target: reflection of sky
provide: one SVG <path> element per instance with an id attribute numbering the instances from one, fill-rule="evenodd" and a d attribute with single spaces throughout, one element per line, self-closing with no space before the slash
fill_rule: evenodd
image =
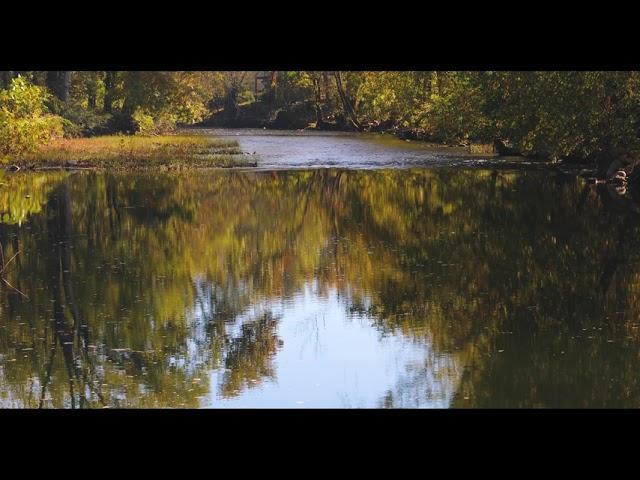
<path id="1" fill-rule="evenodd" d="M 202 406 L 211 407 L 283 408 L 309 407 L 324 408 L 355 407 L 379 407 L 389 391 L 399 391 L 393 394 L 401 403 L 395 406 L 416 407 L 448 407 L 451 401 L 456 380 L 448 377 L 453 359 L 448 356 L 436 356 L 429 345 L 393 335 L 382 336 L 367 317 L 349 315 L 345 304 L 333 289 L 326 297 L 319 297 L 311 285 L 307 285 L 304 291 L 286 302 L 272 301 L 257 305 L 242 318 L 238 318 L 238 326 L 265 311 L 270 311 L 279 319 L 278 334 L 283 343 L 274 360 L 275 378 L 242 390 L 236 397 L 225 399 L 218 394 L 225 369 L 217 369 L 210 372 L 210 384 L 213 390 L 207 398 L 202 399 Z"/>
<path id="2" fill-rule="evenodd" d="M 196 374 L 199 367 L 205 364 L 209 359 L 209 351 L 211 347 L 207 337 L 207 321 L 212 318 L 214 311 L 211 299 L 214 294 L 212 286 L 201 277 L 194 278 L 194 287 L 196 290 L 196 302 L 192 311 L 188 316 L 190 319 L 190 334 L 187 340 L 187 347 L 185 363 L 182 367 L 191 375 Z"/>
<path id="3" fill-rule="evenodd" d="M 8 409 L 29 408 L 33 406 L 33 402 L 40 398 L 41 394 L 41 386 L 40 379 L 35 376 L 29 378 L 25 384 L 13 383 L 7 380 L 2 363 L 4 359 L 3 355 L 0 355 L 0 386 L 4 386 L 0 391 L 0 409 Z M 47 395 L 44 400 L 49 400 L 51 396 Z"/>

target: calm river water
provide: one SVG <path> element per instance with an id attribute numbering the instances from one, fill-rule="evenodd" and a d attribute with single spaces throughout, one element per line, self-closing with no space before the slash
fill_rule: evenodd
<path id="1" fill-rule="evenodd" d="M 192 407 L 390 407 L 639 407 L 640 399 L 640 227 L 631 203 L 604 188 L 598 189 L 578 177 L 551 170 L 498 169 L 496 161 L 472 157 L 457 149 L 436 150 L 382 136 L 323 135 L 292 132 L 224 131 L 238 139 L 242 148 L 259 156 L 259 169 L 113 175 L 95 172 L 0 174 L 0 235 L 6 266 L 0 293 L 0 406 L 13 408 Z"/>

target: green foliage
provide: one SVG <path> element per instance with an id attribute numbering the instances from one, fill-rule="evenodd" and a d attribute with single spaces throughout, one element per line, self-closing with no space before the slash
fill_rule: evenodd
<path id="1" fill-rule="evenodd" d="M 276 104 L 280 106 L 285 106 L 292 103 L 304 101 L 313 97 L 313 84 L 309 72 L 299 71 L 287 71 L 285 72 L 278 72 L 277 78 L 276 97 Z"/>
<path id="2" fill-rule="evenodd" d="M 41 145 L 46 143 L 51 139 L 62 135 L 62 123 L 61 118 L 47 113 L 45 106 L 47 94 L 43 88 L 29 84 L 24 78 L 19 77 L 12 80 L 10 87 L 5 90 L 0 90 L 0 156 L 15 156 L 34 151 Z"/>
<path id="3" fill-rule="evenodd" d="M 271 125 L 280 128 L 300 128 L 314 122 L 323 128 L 400 129 L 414 131 L 416 137 L 443 142 L 468 142 L 489 143 L 498 140 L 525 154 L 556 158 L 598 159 L 636 153 L 640 148 L 640 74 L 632 72 L 468 72 L 403 71 L 353 72 L 291 71 L 253 72 L 105 72 L 72 72 L 68 102 L 49 97 L 46 103 L 52 113 L 61 116 L 65 136 L 74 137 L 110 133 L 117 131 L 154 135 L 172 131 L 176 125 L 193 123 L 221 114 L 218 125 L 249 126 Z M 10 148 L 14 151 L 39 143 L 53 120 L 31 104 L 32 118 L 5 108 L 3 115 L 3 151 L 8 151 L 7 143 L 24 146 Z M 44 85 L 49 72 L 22 72 L 33 84 Z M 44 90 L 34 86 L 31 94 L 23 93 L 23 97 L 34 95 L 35 105 Z M 253 89 L 259 85 L 260 93 L 256 96 Z"/>
<path id="4" fill-rule="evenodd" d="M 507 141 L 524 154 L 561 158 L 565 157 L 596 158 L 600 156 L 632 151 L 638 148 L 637 128 L 639 108 L 637 74 L 632 72 L 435 72 L 429 98 L 417 107 L 420 114 L 412 116 L 403 126 L 422 128 L 429 132 L 434 140 L 447 141 L 464 140 L 486 142 L 497 140 Z M 394 98 L 401 92 L 410 91 L 411 87 L 396 79 L 387 89 L 379 90 L 371 102 L 374 106 L 387 97 Z M 409 112 L 414 107 L 411 98 L 416 98 L 415 94 L 401 102 Z M 415 79 L 410 84 L 417 85 Z"/>
<path id="5" fill-rule="evenodd" d="M 104 96 L 106 92 L 106 87 L 104 81 L 104 72 L 98 71 L 78 71 L 72 76 L 70 96 L 73 103 L 86 110 L 96 110 L 99 106 L 104 107 Z"/>
<path id="6" fill-rule="evenodd" d="M 374 122 L 381 122 L 390 121 L 399 126 L 406 127 L 419 124 L 428 108 L 430 72 L 362 72 L 363 80 L 360 85 L 358 92 L 360 112 L 368 120 Z"/>
<path id="7" fill-rule="evenodd" d="M 176 129 L 176 115 L 166 112 L 160 112 L 155 117 L 145 110 L 141 108 L 138 108 L 131 117 L 137 129 L 136 134 L 146 136 L 157 135 L 170 132 Z"/>
<path id="8" fill-rule="evenodd" d="M 212 72 L 123 72 L 122 84 L 123 110 L 135 113 L 138 108 L 142 108 L 146 114 L 151 115 L 157 124 L 164 124 L 173 122 L 192 123 L 203 119 L 208 112 L 206 105 L 213 95 L 215 87 L 215 79 Z"/>
<path id="9" fill-rule="evenodd" d="M 349 72 L 347 83 L 358 116 L 366 123 L 390 122 L 397 127 L 424 130 L 433 140 L 449 142 L 456 141 L 489 142 L 500 140 L 510 143 L 523 154 L 561 158 L 565 157 L 594 158 L 633 151 L 639 148 L 637 129 L 640 112 L 640 81 L 636 72 Z"/>
<path id="10" fill-rule="evenodd" d="M 109 133 L 111 126 L 113 115 L 108 113 L 103 113 L 93 110 L 87 109 L 76 103 L 65 103 L 54 97 L 48 99 L 47 104 L 51 112 L 63 118 L 64 138 L 75 138 L 85 136 L 90 136 Z"/>
<path id="11" fill-rule="evenodd" d="M 629 72 L 489 72 L 477 77 L 477 84 L 483 93 L 483 110 L 490 120 L 497 136 L 509 139 L 524 153 L 562 157 L 576 156 L 582 158 L 594 157 L 638 149 L 637 127 L 639 107 L 637 96 L 637 74 Z"/>
<path id="12" fill-rule="evenodd" d="M 132 116 L 133 121 L 137 128 L 137 134 L 143 135 L 152 135 L 156 133 L 156 126 L 152 115 L 151 115 L 144 110 L 138 107 Z"/>

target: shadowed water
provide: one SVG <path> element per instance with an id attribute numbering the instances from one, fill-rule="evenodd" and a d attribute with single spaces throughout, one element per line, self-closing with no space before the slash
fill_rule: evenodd
<path id="1" fill-rule="evenodd" d="M 640 297 L 638 215 L 624 202 L 574 176 L 550 172 L 442 169 L 246 171 L 113 175 L 97 173 L 5 174 L 0 187 L 0 238 L 6 259 L 20 252 L 7 268 L 6 278 L 15 288 L 0 286 L 0 406 L 25 408 L 70 407 L 633 407 L 640 405 Z"/>

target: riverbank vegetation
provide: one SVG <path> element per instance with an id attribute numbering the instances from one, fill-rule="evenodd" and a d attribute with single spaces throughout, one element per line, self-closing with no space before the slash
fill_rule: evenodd
<path id="1" fill-rule="evenodd" d="M 404 138 L 456 144 L 491 144 L 498 154 L 517 154 L 561 160 L 600 162 L 635 154 L 639 147 L 638 123 L 640 119 L 640 75 L 635 72 L 422 72 L 272 72 L 256 102 L 241 102 L 236 110 L 225 113 L 227 106 L 211 119 L 211 123 L 223 125 L 287 127 L 302 128 L 309 124 L 317 128 L 380 131 L 392 131 Z"/>
<path id="2" fill-rule="evenodd" d="M 142 167 L 159 167 L 176 168 L 248 166 L 253 164 L 249 157 L 243 156 L 235 140 L 225 140 L 197 135 L 167 135 L 148 137 L 117 135 L 87 138 L 55 139 L 36 151 L 21 157 L 20 164 L 28 168 L 91 168 L 128 169 Z"/>
<path id="3" fill-rule="evenodd" d="M 203 103 L 206 98 L 191 80 L 197 78 L 204 81 L 208 76 L 179 72 L 73 72 L 15 72 L 3 72 L 4 88 L 0 92 L 0 158 L 4 164 L 20 167 L 35 168 L 95 167 L 111 169 L 166 166 L 171 168 L 248 166 L 256 163 L 241 154 L 236 141 L 193 135 L 174 135 L 178 122 L 191 122 L 202 119 L 206 110 Z M 117 78 L 121 82 L 117 87 L 111 83 Z M 101 105 L 96 104 L 99 94 Z"/>
<path id="4" fill-rule="evenodd" d="M 171 133 L 178 125 L 189 125 L 372 131 L 391 131 L 403 138 L 462 145 L 487 145 L 498 154 L 519 154 L 556 160 L 589 163 L 607 167 L 615 160 L 618 167 L 632 166 L 640 146 L 640 74 L 636 72 L 441 72 L 434 71 L 358 72 L 320 71 L 221 72 L 127 72 L 105 71 L 79 72 L 0 72 L 0 153 L 6 161 L 13 161 L 28 152 L 35 159 L 38 148 L 60 139 L 120 133 L 153 136 Z"/>

